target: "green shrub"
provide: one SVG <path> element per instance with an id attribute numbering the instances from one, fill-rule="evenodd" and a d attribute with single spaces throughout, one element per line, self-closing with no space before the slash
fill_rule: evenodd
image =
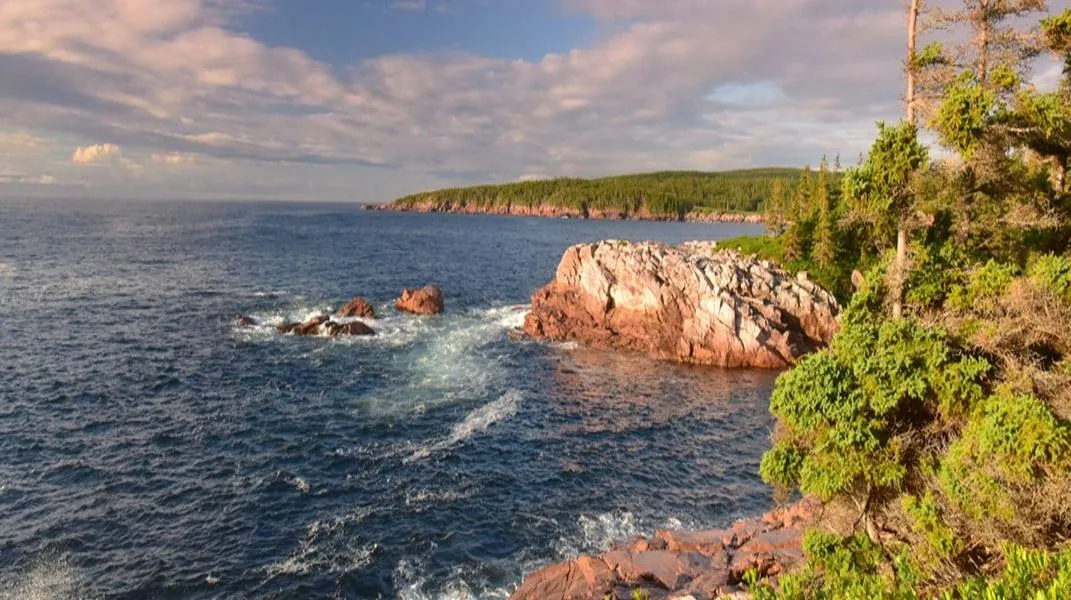
<path id="1" fill-rule="evenodd" d="M 764 235 L 757 236 L 741 236 L 717 242 L 719 247 L 729 249 L 738 249 L 743 255 L 755 255 L 762 259 L 778 262 L 782 261 L 783 243 L 782 238 Z"/>
<path id="2" fill-rule="evenodd" d="M 1025 548 L 1012 544 L 1003 545 L 1002 550 L 1006 565 L 994 578 L 974 578 L 949 586 L 931 586 L 925 589 L 913 564 L 913 551 L 906 546 L 894 557 L 891 569 L 881 569 L 882 551 L 863 535 L 842 538 L 834 534 L 809 532 L 805 538 L 804 547 L 807 562 L 793 572 L 780 576 L 776 588 L 765 582 L 759 582 L 754 571 L 745 576 L 745 581 L 755 600 L 914 600 L 924 597 L 939 597 L 945 600 L 1066 600 L 1071 589 L 1071 549 L 1055 552 Z"/>
<path id="3" fill-rule="evenodd" d="M 995 304 L 996 300 L 1004 294 L 1020 270 L 1015 266 L 991 260 L 981 266 L 976 268 L 969 273 L 966 283 L 953 286 L 948 299 L 948 305 L 952 308 L 962 311 L 974 311 L 991 309 Z"/>
<path id="4" fill-rule="evenodd" d="M 792 370 L 779 377 L 771 397 L 770 410 L 782 422 L 778 442 L 764 457 L 759 471 L 765 480 L 826 499 L 860 490 L 898 492 L 915 457 L 905 459 L 904 444 L 911 440 L 903 435 L 938 415 L 949 421 L 969 413 L 985 397 L 984 380 L 990 369 L 988 361 L 961 352 L 944 332 L 904 319 L 881 322 L 875 315 L 881 293 L 868 288 L 858 293 L 842 318 L 842 326 L 829 351 L 807 356 Z"/>
<path id="5" fill-rule="evenodd" d="M 972 518 L 1010 521 L 1017 513 L 1016 507 L 1007 490 L 1013 485 L 1034 482 L 1047 469 L 1064 468 L 1071 457 L 1071 428 L 1060 421 L 1042 401 L 1031 395 L 1015 395 L 1003 390 L 989 398 L 968 424 L 961 436 L 950 446 L 942 464 L 939 477 L 946 495 Z"/>
<path id="6" fill-rule="evenodd" d="M 945 239 L 938 244 L 921 244 L 914 249 L 912 269 L 908 276 L 906 299 L 909 303 L 924 308 L 936 308 L 942 306 L 956 284 L 961 283 L 964 259 L 960 245 Z"/>
<path id="7" fill-rule="evenodd" d="M 883 551 L 865 536 L 857 535 L 844 538 L 832 533 L 810 531 L 805 536 L 803 549 L 808 561 L 794 572 L 779 577 L 776 589 L 768 584 L 758 583 L 754 575 L 744 578 L 756 600 L 813 600 L 838 599 L 861 600 L 914 600 L 918 598 L 918 577 L 911 565 L 908 554 L 904 551 L 895 558 L 895 570 L 881 569 Z"/>
<path id="8" fill-rule="evenodd" d="M 1071 300 L 1071 258 L 1049 254 L 1040 257 L 1029 268 L 1028 275 L 1037 285 L 1067 300 Z"/>
<path id="9" fill-rule="evenodd" d="M 1023 548 L 1015 545 L 1006 545 L 1002 550 L 1007 564 L 999 576 L 990 580 L 980 578 L 969 580 L 946 592 L 943 597 L 947 600 L 960 599 L 1013 600 L 1065 600 L 1071 593 L 1071 549 L 1066 549 L 1061 552 L 1051 552 Z"/>
<path id="10" fill-rule="evenodd" d="M 942 508 L 938 504 L 932 492 L 928 492 L 921 498 L 911 495 L 905 495 L 902 501 L 902 507 L 910 519 L 913 530 L 927 542 L 917 550 L 915 557 L 916 563 L 925 566 L 933 566 L 937 563 L 951 560 L 959 553 L 961 545 L 954 531 L 945 522 Z"/>

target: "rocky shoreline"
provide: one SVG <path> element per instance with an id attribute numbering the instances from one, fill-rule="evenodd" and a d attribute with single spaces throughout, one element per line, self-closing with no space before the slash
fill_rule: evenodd
<path id="1" fill-rule="evenodd" d="M 590 600 L 647 598 L 653 600 L 676 598 L 708 599 L 722 597 L 750 597 L 746 590 L 745 575 L 753 570 L 760 579 L 773 582 L 781 574 L 804 561 L 802 546 L 805 530 L 816 522 L 822 506 L 814 499 L 804 499 L 794 504 L 776 509 L 760 517 L 738 521 L 727 529 L 695 531 L 660 530 L 651 538 L 640 537 L 597 556 L 582 556 L 567 562 L 551 565 L 528 575 L 511 596 L 511 600 Z"/>
<path id="2" fill-rule="evenodd" d="M 755 213 L 691 211 L 680 216 L 655 215 L 643 210 L 633 213 L 616 210 L 590 209 L 580 209 L 550 205 L 539 205 L 533 206 L 509 204 L 489 207 L 457 206 L 449 202 L 434 202 L 430 201 L 408 206 L 397 205 L 392 203 L 363 205 L 366 210 L 388 212 L 439 213 L 475 215 L 519 216 L 564 219 L 615 220 L 659 221 L 671 222 L 678 221 L 700 223 L 738 223 L 761 224 L 763 220 L 761 214 Z"/>
<path id="3" fill-rule="evenodd" d="M 715 242 L 692 242 L 676 246 L 651 242 L 637 243 L 612 240 L 570 247 L 562 258 L 553 281 L 532 296 L 532 309 L 525 319 L 524 332 L 534 340 L 575 341 L 598 348 L 644 352 L 659 359 L 722 367 L 787 368 L 805 354 L 827 345 L 836 330 L 840 308 L 833 296 L 801 274 L 794 276 L 770 262 L 719 248 Z"/>

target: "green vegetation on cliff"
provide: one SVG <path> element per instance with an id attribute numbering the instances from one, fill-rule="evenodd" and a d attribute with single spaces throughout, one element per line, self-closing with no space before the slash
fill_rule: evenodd
<path id="1" fill-rule="evenodd" d="M 446 189 L 411 195 L 394 201 L 389 206 L 401 209 L 411 209 L 427 206 L 437 211 L 509 212 L 520 207 L 531 209 L 546 207 L 568 209 L 580 214 L 596 211 L 676 219 L 690 212 L 759 212 L 769 200 L 777 183 L 792 189 L 800 173 L 800 169 L 782 168 L 769 168 L 720 172 L 663 172 L 590 179 L 564 178 Z"/>
<path id="2" fill-rule="evenodd" d="M 804 549 L 809 562 L 771 586 L 752 580 L 759 599 L 882 598 L 1067 598 L 1071 592 L 1071 283 L 1071 183 L 1066 176 L 1071 150 L 1071 10 L 1043 19 L 1037 36 L 1018 27 L 1045 2 L 965 0 L 966 11 L 942 13 L 942 29 L 966 45 L 946 51 L 937 43 L 908 56 L 908 75 L 928 82 L 919 98 L 910 86 L 908 120 L 881 126 L 869 154 L 836 184 L 804 173 L 795 194 L 778 194 L 768 207 L 768 237 L 733 240 L 741 248 L 811 271 L 849 302 L 830 349 L 808 357 L 778 379 L 769 407 L 778 420 L 772 448 L 762 459 L 760 475 L 784 490 L 812 495 L 827 503 L 822 527 L 808 534 Z M 1067 65 L 1059 89 L 1042 93 L 1026 83 L 1022 67 L 1042 48 Z M 956 157 L 937 161 L 919 139 L 920 124 Z"/>

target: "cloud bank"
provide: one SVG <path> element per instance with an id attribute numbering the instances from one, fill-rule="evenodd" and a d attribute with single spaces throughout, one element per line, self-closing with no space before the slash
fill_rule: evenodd
<path id="1" fill-rule="evenodd" d="M 74 163 L 90 163 L 122 153 L 130 163 L 172 171 L 177 165 L 209 169 L 228 163 L 249 177 L 283 163 L 299 190 L 314 172 L 342 187 L 370 180 L 383 190 L 416 189 L 419 184 L 458 180 L 515 180 L 526 174 L 589 175 L 670 168 L 710 169 L 815 162 L 824 153 L 844 152 L 849 158 L 865 148 L 877 119 L 895 118 L 899 111 L 900 82 L 897 76 L 904 42 L 902 6 L 881 0 L 560 0 L 562 13 L 591 20 L 604 35 L 589 46 L 532 60 L 494 58 L 456 50 L 427 54 L 392 54 L 343 65 L 324 64 L 298 48 L 272 47 L 240 31 L 237 18 L 250 6 L 246 0 L 169 0 L 163 4 L 132 0 L 7 0 L 0 4 L 0 130 L 75 141 Z M 426 2 L 391 2 L 394 8 L 424 9 Z"/>

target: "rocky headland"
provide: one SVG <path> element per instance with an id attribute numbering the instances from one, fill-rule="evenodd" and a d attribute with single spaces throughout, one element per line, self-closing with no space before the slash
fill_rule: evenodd
<path id="1" fill-rule="evenodd" d="M 744 581 L 749 570 L 768 581 L 803 561 L 802 540 L 806 528 L 814 524 L 819 515 L 820 504 L 811 499 L 804 499 L 792 505 L 774 510 L 760 517 L 738 521 L 727 529 L 695 531 L 659 531 L 651 538 L 640 537 L 597 556 L 584 556 L 544 568 L 529 575 L 511 596 L 511 600 L 603 600 L 607 598 L 629 600 L 639 597 L 655 600 L 673 598 L 703 600 L 720 597 L 747 597 Z"/>
<path id="2" fill-rule="evenodd" d="M 566 250 L 552 282 L 532 295 L 532 307 L 524 322 L 524 333 L 536 340 L 574 341 L 601 348 L 644 352 L 658 358 L 696 364 L 730 367 L 784 368 L 793 365 L 801 356 L 827 344 L 835 333 L 840 309 L 834 297 L 803 275 L 794 276 L 772 263 L 720 248 L 714 242 L 693 242 L 677 246 L 651 242 L 639 243 L 612 240 L 574 246 Z"/>
<path id="3" fill-rule="evenodd" d="M 365 205 L 366 210 L 394 212 L 445 213 L 474 215 L 479 214 L 567 219 L 670 221 L 682 221 L 704 223 L 762 223 L 762 216 L 757 213 L 706 211 L 690 211 L 680 215 L 655 214 L 643 209 L 633 212 L 614 209 L 578 208 L 548 204 L 527 205 L 510 203 L 489 205 L 456 204 L 448 200 L 428 200 L 409 204 L 390 203 Z"/>

